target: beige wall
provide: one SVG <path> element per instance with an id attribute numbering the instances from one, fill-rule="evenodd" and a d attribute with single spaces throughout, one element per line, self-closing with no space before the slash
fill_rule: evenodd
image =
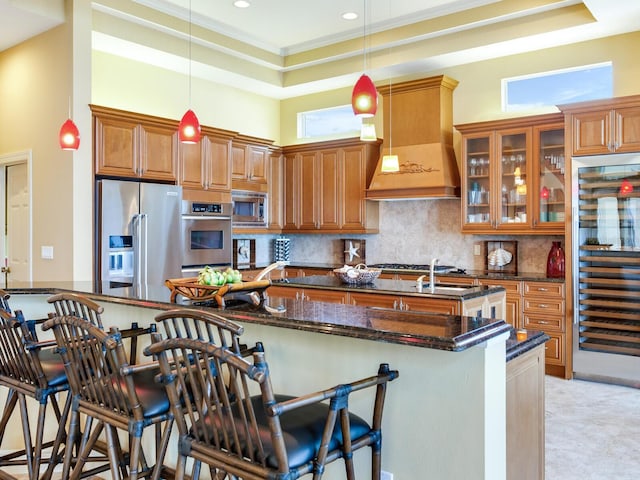
<path id="1" fill-rule="evenodd" d="M 189 106 L 189 82 L 186 76 L 154 66 L 144 64 L 94 50 L 92 64 L 93 73 L 92 92 L 92 103 L 106 106 L 179 120 Z M 194 77 L 191 86 L 192 97 L 191 107 L 197 115 L 201 124 L 234 131 L 253 136 L 269 139 L 279 143 L 280 139 L 280 100 L 271 99 L 222 85 L 205 81 Z"/>
<path id="2" fill-rule="evenodd" d="M 428 71 L 411 77 L 392 79 L 399 81 L 445 74 L 459 81 L 459 85 L 454 91 L 454 123 L 457 124 L 558 111 L 553 108 L 520 113 L 519 114 L 501 112 L 501 78 L 528 74 L 608 61 L 612 61 L 614 70 L 614 96 L 622 96 L 640 93 L 640 84 L 637 80 L 640 76 L 640 64 L 637 60 L 637 47 L 640 43 L 640 31 L 635 33 L 559 47 L 435 71 Z M 281 136 L 283 145 L 305 142 L 296 139 L 296 113 L 303 111 L 323 108 L 350 103 L 351 88 L 284 100 L 281 107 Z M 384 113 L 381 102 L 375 120 L 378 136 L 382 137 L 382 120 Z M 374 79 L 378 85 L 387 83 L 389 79 Z"/>
<path id="3" fill-rule="evenodd" d="M 68 102 L 71 95 L 71 59 L 65 46 L 70 44 L 69 30 L 64 25 L 0 53 L 0 154 L 32 150 L 33 267 L 34 277 L 41 280 L 72 279 L 73 263 L 72 251 L 73 241 L 73 154 L 60 150 L 58 143 L 58 130 L 68 115 Z M 44 260 L 40 258 L 40 249 L 42 245 L 54 246 L 54 260 Z M 82 141 L 87 142 L 86 130 Z"/>

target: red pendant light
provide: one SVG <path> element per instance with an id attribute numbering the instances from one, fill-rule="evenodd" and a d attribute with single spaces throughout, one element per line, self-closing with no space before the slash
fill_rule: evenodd
<path id="1" fill-rule="evenodd" d="M 196 115 L 190 107 L 183 116 L 179 124 L 179 139 L 181 143 L 194 144 L 199 142 L 201 137 L 201 129 L 199 121 Z M 191 60 L 191 42 L 192 38 L 191 29 L 192 22 L 191 17 L 192 12 L 191 7 L 191 1 L 189 1 L 189 102 L 191 102 Z"/>
<path id="2" fill-rule="evenodd" d="M 180 142 L 193 144 L 199 142 L 201 137 L 201 129 L 199 121 L 193 110 L 189 109 L 183 116 L 179 125 L 179 138 Z"/>
<path id="3" fill-rule="evenodd" d="M 371 79 L 366 73 L 367 62 L 366 41 L 367 34 L 366 33 L 366 0 L 363 0 L 363 18 L 364 22 L 363 43 L 363 68 L 364 72 L 355 84 L 352 93 L 352 108 L 355 115 L 363 118 L 372 117 L 376 114 L 378 101 L 378 96 L 376 88 Z"/>
<path id="4" fill-rule="evenodd" d="M 370 77 L 363 73 L 354 86 L 352 93 L 352 107 L 355 115 L 363 117 L 372 117 L 376 114 L 378 101 L 377 91 Z"/>
<path id="5" fill-rule="evenodd" d="M 79 131 L 77 127 L 73 121 L 69 117 L 63 124 L 60 129 L 59 134 L 59 140 L 60 148 L 64 150 L 76 150 L 79 148 L 80 140 L 80 136 Z"/>
<path id="6" fill-rule="evenodd" d="M 621 183 L 620 190 L 620 194 L 625 195 L 631 194 L 632 193 L 634 189 L 633 185 L 628 179 L 624 179 Z"/>
<path id="7" fill-rule="evenodd" d="M 69 117 L 62 125 L 59 132 L 59 145 L 62 150 L 76 150 L 79 148 L 80 140 L 80 135 L 79 130 L 71 118 L 71 98 L 69 97 L 68 107 L 69 111 Z"/>

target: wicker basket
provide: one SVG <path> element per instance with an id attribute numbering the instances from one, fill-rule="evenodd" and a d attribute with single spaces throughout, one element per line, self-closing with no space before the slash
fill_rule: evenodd
<path id="1" fill-rule="evenodd" d="M 380 274 L 382 270 L 378 268 L 369 268 L 364 264 L 359 264 L 354 267 L 349 268 L 333 269 L 334 273 L 345 283 L 359 285 L 373 282 Z"/>

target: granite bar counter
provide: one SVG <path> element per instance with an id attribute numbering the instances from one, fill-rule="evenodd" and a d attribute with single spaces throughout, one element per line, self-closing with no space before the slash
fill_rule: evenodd
<path id="1" fill-rule="evenodd" d="M 380 362 L 400 371 L 400 377 L 389 386 L 383 423 L 383 469 L 398 478 L 416 478 L 416 474 L 441 480 L 506 480 L 508 468 L 512 463 L 507 453 L 512 444 L 508 426 L 512 410 L 525 408 L 531 402 L 544 405 L 543 395 L 522 397 L 511 379 L 544 374 L 544 336 L 535 332 L 523 343 L 512 337 L 512 330 L 503 320 L 400 311 L 271 297 L 267 300 L 272 308 L 283 306 L 286 310 L 274 313 L 248 307 L 213 309 L 218 313 L 244 326 L 242 340 L 249 345 L 263 341 L 275 391 L 287 394 L 308 393 L 374 374 Z M 50 311 L 46 296 L 61 291 L 75 291 L 86 294 L 104 306 L 103 323 L 124 328 L 134 320 L 142 326 L 150 324 L 159 311 L 177 307 L 169 301 L 169 289 L 158 284 L 131 289 L 76 283 L 54 283 L 9 285 L 12 307 L 23 309 L 27 318 L 41 318 Z M 357 414 L 370 415 L 370 398 L 354 398 L 350 405 Z M 359 477 L 368 478 L 371 460 L 362 455 L 354 458 Z M 342 465 L 338 461 L 325 471 L 325 480 L 344 479 Z M 529 431 L 538 436 L 544 429 L 537 419 Z M 536 451 L 527 456 L 539 462 L 540 452 Z M 510 390 L 517 396 L 508 402 Z"/>
<path id="2" fill-rule="evenodd" d="M 224 310 L 213 306 L 195 304 L 179 297 L 179 304 L 169 302 L 170 292 L 165 285 L 149 285 L 133 287 L 113 286 L 107 283 L 95 287 L 92 282 L 37 282 L 11 284 L 6 290 L 12 295 L 49 295 L 63 291 L 70 291 L 85 294 L 99 303 L 109 303 L 161 310 L 173 308 L 177 306 L 212 309 L 223 316 L 240 323 L 246 322 L 334 335 L 451 351 L 460 351 L 499 335 L 511 332 L 511 327 L 502 320 L 486 318 L 409 311 L 401 312 L 392 309 L 367 307 L 295 300 L 290 298 L 268 297 L 264 302 L 271 310 L 244 304 L 233 304 Z M 376 280 L 376 284 L 357 286 L 341 284 L 345 289 L 370 292 L 398 289 L 410 292 L 409 282 Z M 311 282 L 320 287 L 335 288 L 339 286 L 339 280 L 332 277 L 314 277 L 295 279 L 294 284 L 307 284 Z M 484 295 L 488 292 L 504 290 L 499 287 L 471 287 L 468 292 L 458 292 L 443 295 L 468 298 Z M 510 349 L 523 348 L 520 342 L 509 342 Z"/>

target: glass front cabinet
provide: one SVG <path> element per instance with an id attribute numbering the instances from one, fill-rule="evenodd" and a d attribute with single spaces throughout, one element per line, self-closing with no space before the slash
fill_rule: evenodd
<path id="1" fill-rule="evenodd" d="M 462 202 L 462 233 L 494 233 L 501 230 L 505 233 L 548 234 L 564 232 L 564 131 L 561 115 L 546 115 L 519 119 L 477 123 L 455 126 L 462 134 Z"/>

